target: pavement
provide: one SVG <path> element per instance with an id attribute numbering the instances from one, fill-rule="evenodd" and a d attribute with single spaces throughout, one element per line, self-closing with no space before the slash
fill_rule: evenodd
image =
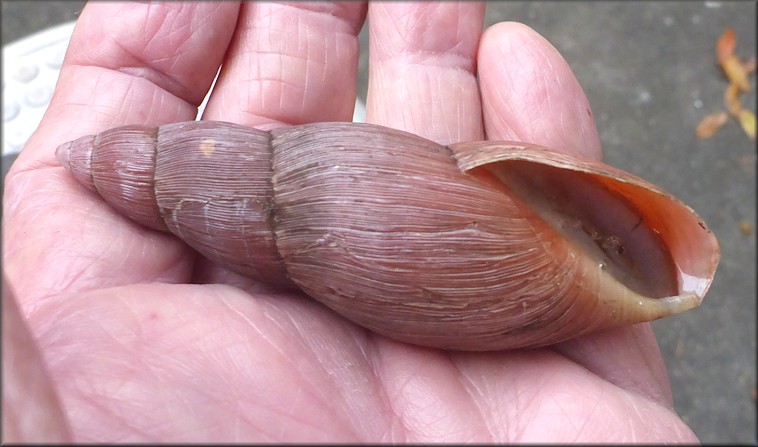
<path id="1" fill-rule="evenodd" d="M 666 189 L 696 210 L 717 236 L 721 247 L 721 262 L 713 285 L 700 308 L 652 323 L 668 367 L 676 409 L 703 443 L 756 443 L 756 146 L 733 120 L 713 137 L 699 140 L 694 131 L 702 116 L 720 111 L 727 82 L 715 61 L 715 42 L 727 26 L 735 28 L 738 56 L 756 55 L 756 3 L 751 1 L 657 2 L 490 2 L 486 25 L 506 20 L 524 22 L 545 36 L 565 56 L 589 98 L 598 125 L 606 162 L 638 175 Z M 83 1 L 3 1 L 2 6 L 2 41 L 4 45 L 39 30 L 75 19 Z M 361 37 L 363 55 L 360 60 L 359 93 L 365 98 L 367 79 L 367 36 L 365 27 Z M 756 111 L 755 90 L 741 98 L 743 106 Z M 3 158 L 4 172 L 13 157 Z M 750 82 L 756 87 L 755 75 Z"/>

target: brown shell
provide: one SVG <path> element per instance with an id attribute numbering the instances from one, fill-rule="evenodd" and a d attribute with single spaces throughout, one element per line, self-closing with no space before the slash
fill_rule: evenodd
<path id="1" fill-rule="evenodd" d="M 99 192 L 114 208 L 143 225 L 172 232 L 205 256 L 241 273 L 283 287 L 296 287 L 354 322 L 393 339 L 433 347 L 477 351 L 545 346 L 602 328 L 653 320 L 698 306 L 713 279 L 720 253 L 715 237 L 692 210 L 656 186 L 613 167 L 525 143 L 481 142 L 443 146 L 411 134 L 371 124 L 319 123 L 288 127 L 266 132 L 229 123 L 198 121 L 148 128 L 130 126 L 79 139 L 58 148 L 58 159 L 85 185 Z"/>

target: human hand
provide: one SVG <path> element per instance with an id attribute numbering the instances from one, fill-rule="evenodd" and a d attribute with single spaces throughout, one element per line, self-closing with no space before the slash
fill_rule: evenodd
<path id="1" fill-rule="evenodd" d="M 268 290 L 198 257 L 174 237 L 149 231 L 123 219 L 76 183 L 54 159 L 57 144 L 126 123 L 155 125 L 192 119 L 221 62 L 225 64 L 203 117 L 265 128 L 302 122 L 351 120 L 358 53 L 357 37 L 367 10 L 361 3 L 273 4 L 89 3 L 79 19 L 49 112 L 9 173 L 5 191 L 4 266 L 24 318 L 35 338 L 70 429 L 52 423 L 51 430 L 77 441 L 228 441 L 421 442 L 696 441 L 693 433 L 674 413 L 665 368 L 648 323 L 599 333 L 543 349 L 485 353 L 447 352 L 398 343 L 365 331 L 309 299 Z M 371 49 L 367 121 L 413 132 L 442 143 L 488 139 L 523 140 L 599 158 L 600 146 L 588 103 L 567 64 L 545 40 L 524 25 L 503 22 L 482 33 L 484 5 L 439 3 L 369 5 Z M 26 416 L 27 408 L 7 407 L 4 431 Z M 42 395 L 38 405 L 53 410 L 58 401 Z M 20 337 L 15 349 L 36 349 Z"/>

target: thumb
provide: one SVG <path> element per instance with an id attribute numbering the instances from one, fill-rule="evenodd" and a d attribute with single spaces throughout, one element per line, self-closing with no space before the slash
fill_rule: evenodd
<path id="1" fill-rule="evenodd" d="M 71 436 L 58 398 L 46 370 L 43 359 L 18 309 L 14 295 L 4 274 L 3 276 L 2 299 L 2 356 L 2 439 L 3 443 L 62 443 L 71 442 Z"/>

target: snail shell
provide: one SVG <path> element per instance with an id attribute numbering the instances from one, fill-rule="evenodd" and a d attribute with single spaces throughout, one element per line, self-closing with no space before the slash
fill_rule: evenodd
<path id="1" fill-rule="evenodd" d="M 157 127 L 125 126 L 63 144 L 56 150 L 59 161 L 83 184 L 100 194 L 112 207 L 142 225 L 175 234 L 206 257 L 244 275 L 283 287 L 296 287 L 347 318 L 371 330 L 397 340 L 439 348 L 480 351 L 544 346 L 604 328 L 653 320 L 698 306 L 711 284 L 720 255 L 715 237 L 690 208 L 656 186 L 619 169 L 534 145 L 509 142 L 475 142 L 444 146 L 408 133 L 376 125 L 352 123 L 316 123 L 263 131 L 225 122 L 193 121 Z"/>

